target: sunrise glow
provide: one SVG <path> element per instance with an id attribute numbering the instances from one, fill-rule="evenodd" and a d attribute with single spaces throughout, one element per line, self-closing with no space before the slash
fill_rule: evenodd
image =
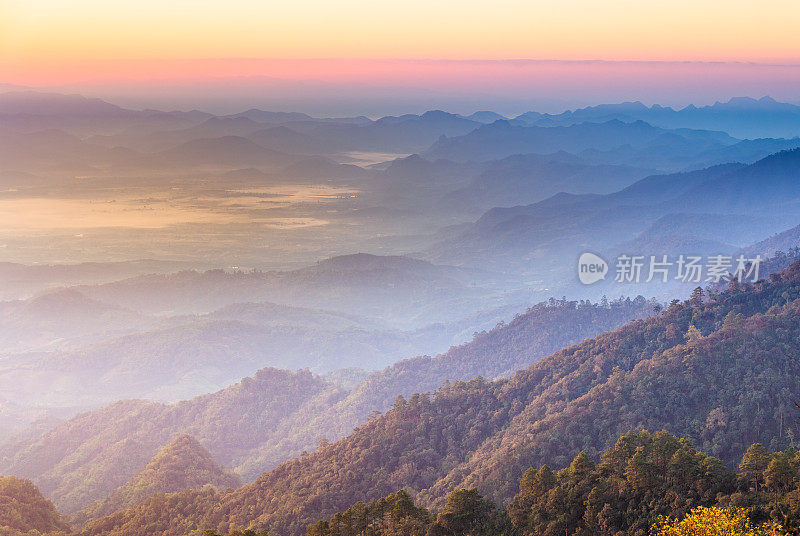
<path id="1" fill-rule="evenodd" d="M 393 3 L 352 0 L 336 3 L 313 0 L 286 3 L 234 0 L 229 2 L 144 0 L 134 3 L 107 2 L 98 0 L 6 0 L 0 4 L 0 67 L 5 83 L 46 84 L 96 80 L 181 76 L 268 75 L 292 78 L 331 75 L 323 64 L 280 65 L 239 60 L 219 61 L 228 58 L 275 59 L 339 58 L 335 76 L 346 76 L 354 69 L 361 76 L 381 78 L 385 70 L 363 62 L 368 59 L 503 60 L 714 61 L 792 64 L 800 61 L 800 42 L 795 31 L 800 24 L 800 10 L 793 0 L 692 2 L 688 0 L 647 2 L 570 0 L 559 2 L 500 0 L 486 10 L 484 1 L 426 2 L 421 0 Z M 349 68 L 340 69 L 342 58 L 354 60 Z M 209 68 L 208 59 L 217 60 Z"/>

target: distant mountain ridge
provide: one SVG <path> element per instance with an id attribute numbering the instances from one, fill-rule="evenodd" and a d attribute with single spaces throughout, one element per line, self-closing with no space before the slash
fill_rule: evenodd
<path id="1" fill-rule="evenodd" d="M 627 121 L 642 120 L 655 125 L 670 128 L 698 128 L 725 131 L 736 137 L 747 138 L 776 137 L 793 137 L 800 136 L 800 106 L 778 102 L 767 96 L 758 99 L 743 97 L 735 97 L 726 102 L 717 102 L 712 105 L 699 107 L 690 105 L 678 110 L 656 104 L 649 107 L 638 101 L 616 104 L 607 104 L 566 111 L 559 114 L 548 114 L 529 112 L 516 117 L 515 120 L 528 124 L 535 124 L 543 126 L 566 125 L 588 121 L 606 121 L 612 119 Z"/>
<path id="2" fill-rule="evenodd" d="M 509 121 L 499 121 L 481 126 L 462 136 L 439 139 L 423 156 L 435 159 L 445 159 L 457 161 L 478 161 L 495 160 L 518 154 L 545 154 L 563 151 L 580 155 L 587 150 L 598 159 L 605 152 L 622 149 L 628 151 L 614 162 L 608 160 L 603 163 L 610 163 L 634 165 L 637 150 L 647 149 L 652 167 L 664 169 L 665 160 L 651 150 L 653 145 L 663 145 L 668 154 L 684 154 L 687 149 L 686 144 L 691 144 L 691 151 L 696 155 L 713 148 L 719 148 L 734 144 L 738 141 L 724 132 L 686 129 L 670 130 L 653 126 L 643 121 L 627 123 L 616 119 L 603 122 L 586 122 L 552 127 L 527 126 Z"/>
<path id="3" fill-rule="evenodd" d="M 759 235 L 765 237 L 794 225 L 800 216 L 800 149 L 776 153 L 750 165 L 728 164 L 685 173 L 651 176 L 617 192 L 603 196 L 558 194 L 539 203 L 488 210 L 473 224 L 460 230 L 430 249 L 424 257 L 434 262 L 447 259 L 449 263 L 498 270 L 502 265 L 514 270 L 522 270 L 549 281 L 566 280 L 572 276 L 572 263 L 584 250 L 603 251 L 633 240 L 661 218 L 673 214 L 688 213 L 729 215 L 748 219 L 750 227 L 746 236 L 734 228 L 719 227 L 713 240 L 742 247 Z M 659 254 L 644 251 L 639 254 Z"/>

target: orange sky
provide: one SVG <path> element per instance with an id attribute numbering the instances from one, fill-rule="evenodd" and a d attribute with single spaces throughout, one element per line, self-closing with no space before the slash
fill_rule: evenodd
<path id="1" fill-rule="evenodd" d="M 506 59 L 722 61 L 800 63 L 800 4 L 795 0 L 704 0 L 562 0 L 424 1 L 382 2 L 378 0 L 294 0 L 290 2 L 231 0 L 222 1 L 150 0 L 0 0 L 0 82 L 38 85 L 109 79 L 214 76 L 257 74 L 288 78 L 347 75 L 349 67 L 340 60 L 335 73 L 314 62 L 190 62 L 187 58 L 315 58 Z M 352 62 L 353 68 L 362 72 L 370 62 Z"/>

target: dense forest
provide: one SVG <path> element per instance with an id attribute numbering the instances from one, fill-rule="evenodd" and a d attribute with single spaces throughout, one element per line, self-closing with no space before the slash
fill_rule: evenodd
<path id="1" fill-rule="evenodd" d="M 476 488 L 479 494 L 501 505 L 513 500 L 526 469 L 543 465 L 566 466 L 582 451 L 588 461 L 600 459 L 603 451 L 629 430 L 665 430 L 689 438 L 702 451 L 732 468 L 753 443 L 760 442 L 773 453 L 790 447 L 798 433 L 797 409 L 792 400 L 800 397 L 800 367 L 797 352 L 800 335 L 800 262 L 754 285 L 731 284 L 725 292 L 707 294 L 698 289 L 686 302 L 675 301 L 660 314 L 570 347 L 536 363 L 507 380 L 489 381 L 483 379 L 445 384 L 433 396 L 422 394 L 398 399 L 391 411 L 366 423 L 347 438 L 280 465 L 253 483 L 226 495 L 203 490 L 154 497 L 136 507 L 90 523 L 80 534 L 175 534 L 210 528 L 223 532 L 242 526 L 300 535 L 309 524 L 344 510 L 359 501 L 367 501 L 404 489 L 424 507 L 442 511 L 452 490 Z"/>
<path id="2" fill-rule="evenodd" d="M 414 504 L 413 498 L 404 490 L 368 503 L 358 503 L 347 510 L 309 526 L 307 536 L 388 536 L 392 535 L 423 536 L 478 535 L 558 536 L 565 534 L 576 536 L 645 536 L 664 518 L 680 519 L 698 507 L 745 508 L 754 527 L 769 522 L 779 524 L 793 534 L 800 530 L 800 457 L 793 449 L 770 453 L 760 444 L 754 444 L 746 451 L 737 467 L 731 470 L 718 459 L 698 451 L 688 439 L 676 437 L 664 431 L 653 433 L 643 430 L 625 434 L 595 462 L 584 453 L 578 454 L 567 467 L 555 471 L 546 465 L 526 470 L 519 484 L 519 490 L 505 511 L 472 489 L 460 489 L 450 493 L 442 510 L 436 515 Z"/>
<path id="3" fill-rule="evenodd" d="M 747 526 L 783 527 L 776 534 L 797 534 L 800 530 L 800 454 L 792 448 L 770 453 L 760 442 L 749 446 L 737 465 L 729 468 L 720 460 L 698 451 L 689 439 L 677 437 L 664 431 L 653 433 L 642 431 L 625 433 L 595 461 L 581 451 L 566 467 L 555 470 L 546 465 L 527 469 L 518 484 L 518 491 L 506 509 L 481 495 L 476 489 L 457 489 L 448 494 L 442 508 L 437 511 L 423 507 L 404 489 L 368 502 L 359 502 L 327 519 L 310 524 L 306 531 L 307 536 L 559 536 L 563 534 L 578 536 L 647 536 L 666 524 L 673 524 L 703 507 L 714 507 L 717 516 L 732 512 L 743 512 Z M 29 481 L 5 477 L 0 493 L 3 505 L 0 532 L 3 536 L 64 534 L 69 530 L 53 507 Z M 167 508 L 177 517 L 175 530 L 180 530 L 188 499 L 208 504 L 214 493 L 208 489 L 152 497 L 146 503 L 152 508 Z M 219 536 L 226 533 L 213 529 L 192 529 L 188 523 L 186 536 Z M 228 536 L 269 536 L 275 533 L 268 530 L 231 530 Z M 139 512 L 145 516 L 132 519 L 130 523 L 147 523 L 147 512 Z M 686 534 L 719 534 L 694 531 Z M 742 531 L 731 534 L 761 534 Z M 667 531 L 662 534 L 685 534 Z M 130 534 L 139 532 L 111 532 Z"/>
<path id="4" fill-rule="evenodd" d="M 505 510 L 473 489 L 458 489 L 449 493 L 442 509 L 436 512 L 418 505 L 407 491 L 400 490 L 385 497 L 355 504 L 346 510 L 308 526 L 306 536 L 558 536 L 565 534 L 576 536 L 645 536 L 649 534 L 742 535 L 760 534 L 757 527 L 769 527 L 765 534 L 796 534 L 800 527 L 800 455 L 793 449 L 771 453 L 759 443 L 751 445 L 736 467 L 729 468 L 718 459 L 698 451 L 687 438 L 680 438 L 663 431 L 653 433 L 644 430 L 623 434 L 596 462 L 581 452 L 567 466 L 555 471 L 546 465 L 526 470 L 519 484 L 519 491 Z M 744 514 L 742 525 L 754 529 L 725 532 L 709 530 L 709 517 L 734 516 Z M 693 517 L 700 523 L 693 532 L 672 532 L 663 530 Z M 270 535 L 270 531 L 234 530 L 228 536 Z M 203 531 L 203 536 L 220 536 L 215 529 Z"/>

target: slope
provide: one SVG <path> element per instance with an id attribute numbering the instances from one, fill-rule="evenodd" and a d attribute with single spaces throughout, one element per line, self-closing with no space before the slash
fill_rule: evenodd
<path id="1" fill-rule="evenodd" d="M 325 404 L 344 395 L 340 389 L 305 371 L 294 373 L 265 368 L 254 376 L 217 393 L 201 396 L 172 405 L 136 400 L 120 401 L 98 410 L 81 414 L 58 425 L 32 441 L 0 448 L 0 472 L 32 478 L 63 513 L 73 513 L 95 501 L 103 499 L 145 467 L 161 447 L 180 434 L 191 434 L 225 466 L 234 466 L 239 459 L 271 437 L 282 420 L 307 405 Z"/>
<path id="2" fill-rule="evenodd" d="M 0 533 L 4 536 L 21 536 L 35 530 L 41 533 L 70 530 L 67 524 L 63 521 L 51 502 L 43 497 L 37 488 L 28 480 L 11 477 L 0 477 Z"/>
<path id="3" fill-rule="evenodd" d="M 227 471 L 218 464 L 211 455 L 198 441 L 188 434 L 183 434 L 177 437 L 156 454 L 147 466 L 124 485 L 116 489 L 109 497 L 86 508 L 73 517 L 73 522 L 80 524 L 89 519 L 103 516 L 135 505 L 154 495 L 210 486 L 223 490 L 240 486 L 242 481 L 235 475 Z"/>

